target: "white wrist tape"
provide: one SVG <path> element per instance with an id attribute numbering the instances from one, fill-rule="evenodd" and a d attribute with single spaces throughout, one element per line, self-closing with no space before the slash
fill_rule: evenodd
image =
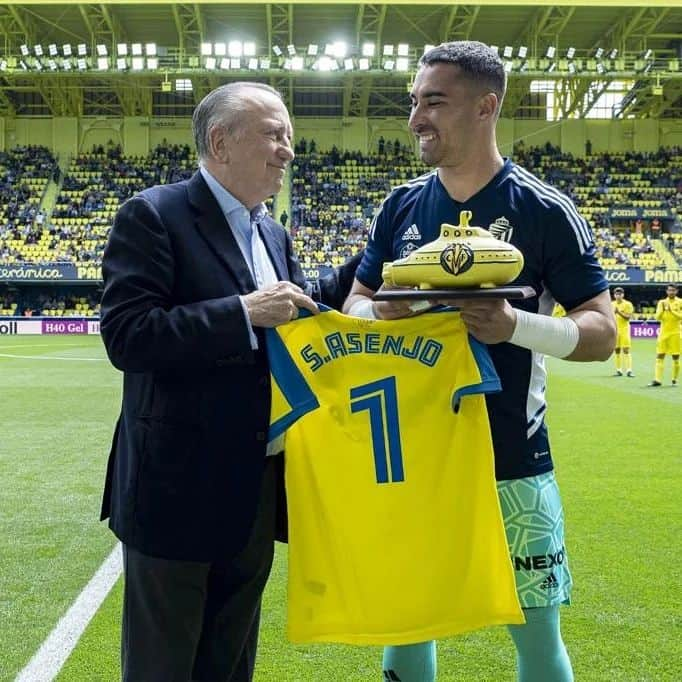
<path id="1" fill-rule="evenodd" d="M 368 319 L 378 319 L 375 313 L 373 301 L 367 298 L 361 298 L 352 304 L 348 311 L 348 315 Z"/>
<path id="2" fill-rule="evenodd" d="M 509 342 L 515 345 L 540 353 L 559 358 L 564 358 L 571 354 L 577 346 L 579 339 L 579 329 L 575 321 L 569 317 L 558 318 L 532 313 L 519 309 L 515 309 L 516 317 L 516 325 Z"/>

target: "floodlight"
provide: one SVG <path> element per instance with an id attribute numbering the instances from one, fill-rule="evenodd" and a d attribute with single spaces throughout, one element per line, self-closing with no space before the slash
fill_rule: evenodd
<path id="1" fill-rule="evenodd" d="M 66 57 L 70 57 L 72 54 L 72 48 L 70 44 L 64 44 L 62 47 L 62 52 L 65 58 Z"/>
<path id="2" fill-rule="evenodd" d="M 51 57 L 54 57 L 58 55 L 58 50 L 57 45 L 53 43 L 54 44 L 49 44 L 48 48 L 48 52 Z"/>
<path id="3" fill-rule="evenodd" d="M 370 69 L 370 64 L 369 59 L 365 58 L 360 58 L 358 61 L 358 66 L 359 70 L 361 70 L 365 71 Z"/>
<path id="4" fill-rule="evenodd" d="M 601 48 L 597 48 L 594 55 L 596 59 L 600 59 L 603 57 L 604 53 L 604 49 L 600 47 Z"/>
<path id="5" fill-rule="evenodd" d="M 513 62 L 511 60 L 507 60 L 505 61 L 504 62 L 504 69 L 505 73 L 510 73 L 512 70 L 513 66 Z"/>
<path id="6" fill-rule="evenodd" d="M 201 55 L 204 56 L 210 56 L 212 53 L 213 47 L 212 43 L 201 43 Z"/>
<path id="7" fill-rule="evenodd" d="M 499 54 L 499 47 L 496 45 L 490 45 L 489 47 L 494 54 Z"/>
<path id="8" fill-rule="evenodd" d="M 241 41 L 230 41 L 228 44 L 228 53 L 230 57 L 241 57 L 243 50 L 243 45 Z"/>
<path id="9" fill-rule="evenodd" d="M 224 70 L 228 70 L 230 66 L 230 62 L 229 58 L 225 57 L 223 57 L 220 62 L 220 68 Z"/>
<path id="10" fill-rule="evenodd" d="M 348 71 L 350 71 L 354 69 L 354 62 L 352 58 L 346 58 L 344 61 L 344 69 Z"/>
<path id="11" fill-rule="evenodd" d="M 0 71 L 6 71 L 7 69 L 7 61 L 3 59 L 1 60 L 0 61 Z"/>
<path id="12" fill-rule="evenodd" d="M 511 59 L 513 55 L 513 47 L 508 45 L 503 48 L 503 52 L 502 56 L 506 59 Z"/>
<path id="13" fill-rule="evenodd" d="M 575 74 L 576 70 L 576 66 L 575 66 L 574 62 L 569 62 L 568 66 L 568 70 L 571 75 Z"/>
<path id="14" fill-rule="evenodd" d="M 308 47 L 307 52 L 308 56 L 316 56 L 318 53 L 318 45 L 316 44 L 309 44 Z"/>
<path id="15" fill-rule="evenodd" d="M 387 44 L 383 46 L 383 56 L 393 56 L 394 52 L 394 46 L 391 44 Z"/>
<path id="16" fill-rule="evenodd" d="M 28 70 L 28 67 L 25 61 L 24 60 L 20 60 L 19 63 L 20 67 L 24 70 Z"/>
<path id="17" fill-rule="evenodd" d="M 274 45 L 272 49 L 274 54 L 277 56 L 282 56 L 283 53 L 281 48 L 277 45 Z"/>
<path id="18" fill-rule="evenodd" d="M 605 69 L 604 65 L 600 62 L 601 63 L 597 63 L 596 67 L 597 73 L 601 75 L 604 74 L 605 70 Z"/>
<path id="19" fill-rule="evenodd" d="M 104 57 L 108 55 L 108 53 L 106 45 L 102 44 L 97 44 L 96 47 L 96 52 L 99 58 L 100 57 Z"/>
<path id="20" fill-rule="evenodd" d="M 296 55 L 296 49 L 294 45 L 293 44 L 289 44 L 288 46 L 287 44 L 287 53 L 292 57 Z"/>
<path id="21" fill-rule="evenodd" d="M 156 57 L 148 57 L 147 60 L 147 69 L 152 70 L 157 70 L 158 68 L 158 58 Z"/>
<path id="22" fill-rule="evenodd" d="M 205 68 L 209 70 L 214 70 L 216 67 L 217 63 L 215 58 L 213 57 L 207 57 L 205 61 Z"/>
<path id="23" fill-rule="evenodd" d="M 518 57 L 524 60 L 527 56 L 528 50 L 527 46 L 520 46 L 518 50 Z"/>
<path id="24" fill-rule="evenodd" d="M 363 57 L 373 57 L 375 54 L 375 44 L 371 43 L 364 43 L 362 47 L 362 53 Z"/>
<path id="25" fill-rule="evenodd" d="M 270 58 L 266 57 L 260 59 L 260 68 L 263 70 L 269 70 L 271 66 L 271 63 Z"/>
<path id="26" fill-rule="evenodd" d="M 192 83 L 190 79 L 175 79 L 175 90 L 179 92 L 192 92 Z"/>
<path id="27" fill-rule="evenodd" d="M 323 72 L 327 72 L 332 70 L 332 64 L 331 66 L 332 59 L 328 56 L 322 56 L 313 65 L 316 70 Z"/>
<path id="28" fill-rule="evenodd" d="M 325 47 L 324 54 L 328 56 L 333 56 L 334 52 L 334 47 L 332 43 L 326 43 Z"/>
<path id="29" fill-rule="evenodd" d="M 236 70 L 242 69 L 241 68 L 241 59 L 237 57 L 234 57 L 230 59 L 230 68 Z"/>
<path id="30" fill-rule="evenodd" d="M 109 61 L 108 57 L 98 57 L 97 60 L 97 69 L 103 71 L 108 70 L 109 66 Z"/>
<path id="31" fill-rule="evenodd" d="M 291 68 L 294 70 L 303 70 L 304 66 L 304 61 L 302 57 L 292 57 L 291 62 Z"/>
<path id="32" fill-rule="evenodd" d="M 401 72 L 405 72 L 409 70 L 409 58 L 405 57 L 398 57 L 396 61 L 396 70 Z"/>
<path id="33" fill-rule="evenodd" d="M 30 52 L 28 47 L 25 43 L 20 46 L 20 51 L 22 56 L 29 56 Z"/>
<path id="34" fill-rule="evenodd" d="M 150 57 L 155 57 L 157 54 L 157 47 L 156 43 L 150 42 L 152 43 L 147 43 L 145 46 L 145 51 L 147 56 Z"/>
<path id="35" fill-rule="evenodd" d="M 37 57 L 43 56 L 43 50 L 42 45 L 38 44 L 34 45 L 34 52 Z"/>
<path id="36" fill-rule="evenodd" d="M 254 57 L 248 59 L 248 69 L 251 70 L 258 70 L 258 59 Z"/>
<path id="37" fill-rule="evenodd" d="M 226 55 L 226 47 L 225 43 L 219 42 L 221 43 L 215 43 L 213 47 L 214 47 L 214 54 L 217 56 L 221 56 L 221 57 Z"/>
<path id="38" fill-rule="evenodd" d="M 392 59 L 388 59 L 384 61 L 383 68 L 388 71 L 390 71 L 394 70 L 395 66 L 395 61 Z"/>
<path id="39" fill-rule="evenodd" d="M 397 47 L 397 52 L 398 56 L 403 57 L 408 57 L 409 53 L 409 44 L 404 43 L 400 43 Z"/>
<path id="40" fill-rule="evenodd" d="M 163 81 L 161 84 L 161 92 L 167 93 L 172 91 L 172 86 L 171 82 L 167 81 Z"/>
<path id="41" fill-rule="evenodd" d="M 251 41 L 247 41 L 243 43 L 243 55 L 249 57 L 254 57 L 256 54 L 256 46 L 255 42 Z"/>
<path id="42" fill-rule="evenodd" d="M 432 44 L 425 44 L 424 47 L 423 54 L 425 54 L 429 51 L 433 49 L 436 46 Z"/>
<path id="43" fill-rule="evenodd" d="M 133 43 L 131 47 L 131 51 L 133 56 L 141 56 L 142 54 L 142 44 L 140 43 Z"/>
<path id="44" fill-rule="evenodd" d="M 552 62 L 547 69 L 548 70 L 546 71 L 550 73 L 555 71 L 556 69 L 556 62 Z"/>
<path id="45" fill-rule="evenodd" d="M 128 45 L 125 43 L 121 43 L 117 44 L 117 52 L 118 56 L 126 56 L 128 53 Z"/>
<path id="46" fill-rule="evenodd" d="M 72 68 L 72 64 L 70 59 L 69 58 L 65 58 L 62 62 L 62 68 L 66 71 L 70 71 Z"/>
<path id="47" fill-rule="evenodd" d="M 127 68 L 126 58 L 119 57 L 116 62 L 116 66 L 117 70 L 122 71 L 126 70 Z"/>
<path id="48" fill-rule="evenodd" d="M 78 70 L 83 71 L 87 69 L 87 64 L 86 59 L 81 57 L 77 59 L 77 66 Z"/>
<path id="49" fill-rule="evenodd" d="M 546 50 L 545 57 L 548 59 L 553 59 L 556 53 L 556 49 L 555 46 L 551 45 L 549 46 L 548 46 Z"/>
<path id="50" fill-rule="evenodd" d="M 672 59 L 668 61 L 668 70 L 672 72 L 675 72 L 679 70 L 679 60 L 677 59 Z"/>
<path id="51" fill-rule="evenodd" d="M 82 43 L 81 43 L 77 45 L 77 52 L 78 56 L 83 57 L 87 56 L 87 48 L 86 44 Z"/>
<path id="52" fill-rule="evenodd" d="M 615 48 L 611 50 L 609 54 L 609 59 L 615 60 L 617 57 L 618 53 L 618 49 L 616 48 Z"/>
<path id="53" fill-rule="evenodd" d="M 132 59 L 132 69 L 136 71 L 143 70 L 144 68 L 144 58 L 139 56 L 134 56 Z"/>
<path id="54" fill-rule="evenodd" d="M 574 57 L 576 52 L 575 48 L 571 46 L 567 49 L 566 53 L 566 57 L 571 61 Z"/>
<path id="55" fill-rule="evenodd" d="M 653 55 L 653 51 L 651 49 L 647 49 L 644 53 L 643 55 L 643 59 L 645 60 L 649 60 Z"/>

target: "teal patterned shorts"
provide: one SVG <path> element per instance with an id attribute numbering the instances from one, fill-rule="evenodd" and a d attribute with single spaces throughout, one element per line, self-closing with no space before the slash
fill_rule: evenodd
<path id="1" fill-rule="evenodd" d="M 524 608 L 542 607 L 562 603 L 569 603 L 572 584 L 564 543 L 564 521 L 561 500 L 553 472 L 548 472 L 537 476 L 497 482 L 497 486 L 520 604 Z"/>

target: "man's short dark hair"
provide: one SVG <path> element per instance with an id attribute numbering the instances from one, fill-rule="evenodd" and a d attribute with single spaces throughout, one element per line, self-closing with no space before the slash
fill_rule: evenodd
<path id="1" fill-rule="evenodd" d="M 454 41 L 441 44 L 427 51 L 419 61 L 419 66 L 428 66 L 439 63 L 453 64 L 459 68 L 461 73 L 472 81 L 488 88 L 497 95 L 501 104 L 506 90 L 506 74 L 504 70 L 504 64 L 499 55 L 488 46 L 478 41 Z"/>
<path id="2" fill-rule="evenodd" d="M 623 293 L 624 295 L 624 289 L 621 287 L 616 287 L 614 290 L 614 294 L 617 293 Z"/>

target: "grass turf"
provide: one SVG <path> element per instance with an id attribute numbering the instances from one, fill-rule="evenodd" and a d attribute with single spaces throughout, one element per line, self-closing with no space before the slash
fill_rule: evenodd
<path id="1" fill-rule="evenodd" d="M 675 557 L 680 529 L 677 496 L 681 481 L 682 389 L 669 387 L 669 358 L 666 367 L 666 387 L 645 388 L 653 370 L 654 345 L 650 340 L 634 342 L 635 378 L 613 378 L 613 362 L 596 365 L 550 361 L 549 423 L 558 476 L 566 509 L 569 558 L 576 583 L 572 607 L 562 610 L 562 628 L 578 680 L 677 680 L 682 648 L 679 635 L 680 571 Z M 73 337 L 0 337 L 0 354 L 59 357 L 61 361 L 0 357 L 5 427 L 0 438 L 0 509 L 0 647 L 0 680 L 11 679 L 34 652 L 110 550 L 112 538 L 96 519 L 109 439 L 119 400 L 119 375 L 105 362 L 70 361 L 62 358 L 105 358 L 97 338 Z M 381 649 L 331 645 L 291 646 L 285 639 L 286 549 L 280 545 L 264 602 L 256 681 L 261 682 L 292 680 L 368 681 L 381 679 Z M 504 628 L 492 628 L 439 643 L 439 680 L 514 680 L 514 652 Z M 118 680 L 120 583 L 101 607 L 60 674 L 59 681 Z"/>

